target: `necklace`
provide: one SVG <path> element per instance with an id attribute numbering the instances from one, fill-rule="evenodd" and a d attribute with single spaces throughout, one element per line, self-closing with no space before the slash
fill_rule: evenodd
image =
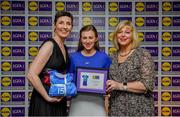
<path id="1" fill-rule="evenodd" d="M 132 50 L 128 51 L 127 53 L 123 54 L 118 54 L 122 57 L 129 55 Z"/>

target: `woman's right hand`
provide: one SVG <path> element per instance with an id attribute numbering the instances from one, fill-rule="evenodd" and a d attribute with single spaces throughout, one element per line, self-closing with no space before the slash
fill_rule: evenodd
<path id="1" fill-rule="evenodd" d="M 65 97 L 52 97 L 48 96 L 46 100 L 47 101 L 53 103 L 59 102 Z"/>

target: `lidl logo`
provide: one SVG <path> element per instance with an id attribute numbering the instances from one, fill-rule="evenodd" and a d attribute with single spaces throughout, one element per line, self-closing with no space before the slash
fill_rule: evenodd
<path id="1" fill-rule="evenodd" d="M 32 17 L 29 17 L 28 22 L 30 26 L 36 26 L 38 23 L 38 18 L 34 16 L 30 16 Z"/>
<path id="2" fill-rule="evenodd" d="M 2 101 L 5 102 L 10 101 L 11 98 L 11 94 L 8 92 L 3 92 L 1 93 Z"/>
<path id="3" fill-rule="evenodd" d="M 11 23 L 11 18 L 8 16 L 2 16 L 1 18 L 1 22 L 3 26 L 9 26 Z"/>
<path id="4" fill-rule="evenodd" d="M 170 56 L 172 52 L 171 48 L 167 47 L 163 47 L 162 50 L 162 55 L 165 57 L 169 57 Z"/>
<path id="5" fill-rule="evenodd" d="M 162 35 L 162 39 L 165 41 L 170 41 L 171 39 L 171 33 L 169 32 L 164 32 Z"/>
<path id="6" fill-rule="evenodd" d="M 144 11 L 145 7 L 144 3 L 143 2 L 140 2 L 136 3 L 136 10 L 139 12 Z"/>
<path id="7" fill-rule="evenodd" d="M 90 11 L 91 11 L 92 7 L 92 4 L 89 2 L 84 2 L 82 6 L 83 7 L 83 11 L 87 11 L 85 12 Z"/>
<path id="8" fill-rule="evenodd" d="M 163 101 L 170 101 L 171 97 L 171 94 L 168 92 L 164 92 L 160 95 L 163 95 L 161 96 Z"/>
<path id="9" fill-rule="evenodd" d="M 110 48 L 109 48 L 108 52 L 111 56 L 115 51 L 116 53 L 117 49 L 113 47 L 112 47 Z"/>
<path id="10" fill-rule="evenodd" d="M 163 11 L 170 11 L 172 8 L 172 6 L 170 2 L 164 2 L 162 5 L 163 9 L 162 7 Z"/>
<path id="11" fill-rule="evenodd" d="M 114 17 L 110 17 L 112 18 L 109 18 L 109 25 L 113 27 L 117 26 L 119 21 L 118 18 Z"/>
<path id="12" fill-rule="evenodd" d="M 29 55 L 32 56 L 36 56 L 38 52 L 38 48 L 36 47 L 33 47 L 29 48 Z"/>
<path id="13" fill-rule="evenodd" d="M 3 77 L 1 80 L 2 85 L 5 87 L 11 86 L 10 85 L 11 83 L 11 79 L 8 77 Z"/>
<path id="14" fill-rule="evenodd" d="M 171 26 L 172 22 L 171 18 L 169 17 L 163 17 L 162 22 L 163 26 Z"/>
<path id="15" fill-rule="evenodd" d="M 138 32 L 138 37 L 139 41 L 143 41 L 144 39 L 144 33 L 142 32 Z"/>
<path id="16" fill-rule="evenodd" d="M 1 4 L 1 5 L 2 10 L 6 10 L 4 11 L 10 10 L 11 6 L 9 1 L 3 1 Z"/>
<path id="17" fill-rule="evenodd" d="M 57 2 L 56 5 L 56 10 L 59 11 L 63 11 L 65 8 L 65 4 L 62 2 Z"/>
<path id="18" fill-rule="evenodd" d="M 11 64 L 8 62 L 3 62 L 2 65 L 2 69 L 3 71 L 7 71 L 11 70 Z"/>
<path id="19" fill-rule="evenodd" d="M 144 24 L 144 18 L 140 17 L 138 17 L 135 19 L 135 23 L 138 27 L 142 27 Z"/>
<path id="20" fill-rule="evenodd" d="M 165 86 L 169 86 L 171 83 L 171 79 L 168 77 L 163 77 L 161 81 L 162 85 Z"/>
<path id="21" fill-rule="evenodd" d="M 110 2 L 109 5 L 109 11 L 113 12 L 118 10 L 118 3 L 116 2 Z"/>
<path id="22" fill-rule="evenodd" d="M 29 10 L 32 11 L 37 11 L 38 7 L 38 3 L 35 1 L 30 1 L 28 5 Z"/>
<path id="23" fill-rule="evenodd" d="M 109 41 L 113 41 L 113 39 L 114 33 L 112 32 L 108 34 L 110 35 L 108 37 Z"/>
<path id="24" fill-rule="evenodd" d="M 2 117 L 8 117 L 10 114 L 10 108 L 6 107 L 4 107 L 1 109 L 1 113 Z"/>
<path id="25" fill-rule="evenodd" d="M 83 24 L 84 26 L 92 24 L 92 21 L 90 17 L 84 17 L 83 20 Z"/>
<path id="26" fill-rule="evenodd" d="M 11 54 L 11 48 L 9 47 L 3 47 L 2 50 L 2 55 L 5 56 L 10 56 Z"/>
<path id="27" fill-rule="evenodd" d="M 161 114 L 164 116 L 169 116 L 171 113 L 171 109 L 168 107 L 163 107 L 161 110 Z"/>
<path id="28" fill-rule="evenodd" d="M 163 62 L 162 65 L 162 70 L 165 71 L 170 71 L 171 69 L 171 64 L 168 62 Z"/>
<path id="29" fill-rule="evenodd" d="M 29 32 L 28 38 L 30 39 L 28 40 L 35 41 L 38 39 L 38 35 L 37 32 L 32 31 L 34 32 Z"/>
<path id="30" fill-rule="evenodd" d="M 9 41 L 11 38 L 11 33 L 6 31 L 5 31 L 1 33 L 1 37 L 3 41 Z"/>

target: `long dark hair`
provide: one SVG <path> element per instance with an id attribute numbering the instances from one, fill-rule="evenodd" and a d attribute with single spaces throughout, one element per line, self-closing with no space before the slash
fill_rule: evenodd
<path id="1" fill-rule="evenodd" d="M 93 25 L 87 25 L 83 27 L 82 27 L 80 31 L 80 36 L 78 44 L 78 49 L 77 50 L 78 52 L 84 49 L 84 48 L 81 41 L 81 35 L 83 31 L 88 31 L 92 30 L 95 34 L 95 37 L 98 38 L 98 33 L 96 29 Z M 94 48 L 99 51 L 100 49 L 99 45 L 99 41 L 98 39 L 95 43 Z"/>

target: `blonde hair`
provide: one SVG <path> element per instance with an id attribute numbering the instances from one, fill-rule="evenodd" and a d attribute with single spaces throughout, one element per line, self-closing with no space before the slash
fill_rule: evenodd
<path id="1" fill-rule="evenodd" d="M 132 22 L 127 20 L 123 20 L 125 21 L 121 21 L 116 28 L 115 32 L 114 30 L 113 38 L 113 42 L 116 49 L 119 50 L 120 48 L 120 46 L 117 41 L 117 34 L 120 30 L 126 26 L 129 26 L 132 32 L 132 48 L 130 49 L 134 49 L 140 46 L 140 42 L 138 38 L 138 34 L 136 29 Z"/>

